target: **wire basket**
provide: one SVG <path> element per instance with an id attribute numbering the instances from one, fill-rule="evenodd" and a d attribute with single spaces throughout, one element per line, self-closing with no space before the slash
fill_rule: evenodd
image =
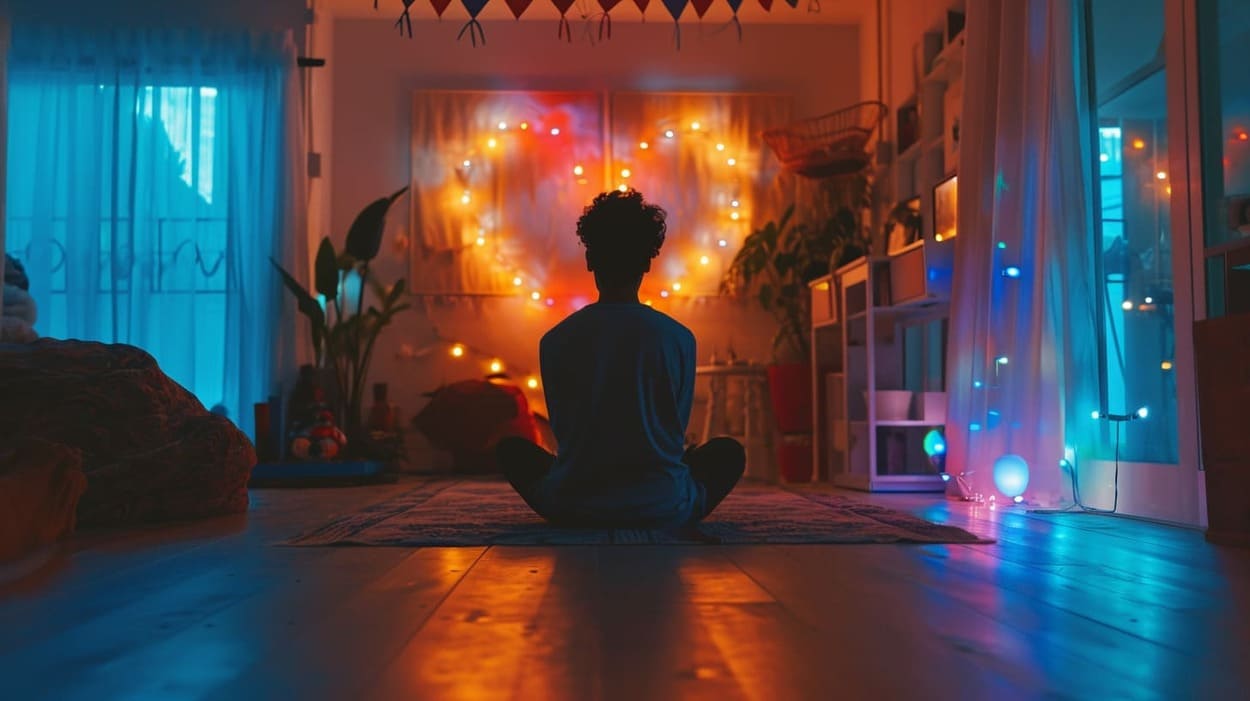
<path id="1" fill-rule="evenodd" d="M 796 122 L 784 127 L 766 130 L 762 137 L 776 155 L 784 168 L 799 175 L 811 178 L 825 178 L 856 174 L 868 167 L 872 157 L 866 150 L 870 138 L 888 109 L 884 103 L 869 100 L 825 115 Z"/>

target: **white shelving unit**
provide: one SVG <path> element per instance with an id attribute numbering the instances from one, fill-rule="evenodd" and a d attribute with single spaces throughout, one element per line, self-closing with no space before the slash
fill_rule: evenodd
<path id="1" fill-rule="evenodd" d="M 822 412 L 831 449 L 826 455 L 829 480 L 840 486 L 873 491 L 945 491 L 941 464 L 931 460 L 922 447 L 928 431 L 941 430 L 945 422 L 945 396 L 942 383 L 947 305 L 941 302 L 891 305 L 891 257 L 864 257 L 834 272 L 832 286 L 839 294 L 841 345 L 839 371 L 825 374 L 826 409 Z M 883 415 L 882 392 L 911 392 L 906 411 L 897 415 Z"/>

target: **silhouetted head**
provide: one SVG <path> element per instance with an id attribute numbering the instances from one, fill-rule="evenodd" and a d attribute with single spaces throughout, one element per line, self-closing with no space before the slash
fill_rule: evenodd
<path id="1" fill-rule="evenodd" d="M 636 293 L 644 274 L 650 270 L 651 260 L 657 256 L 664 242 L 666 233 L 666 214 L 663 209 L 645 201 L 639 192 L 631 189 L 623 192 L 615 190 L 599 194 L 578 220 L 577 235 L 586 250 L 587 269 L 594 273 L 597 286 L 601 293 L 630 292 Z"/>

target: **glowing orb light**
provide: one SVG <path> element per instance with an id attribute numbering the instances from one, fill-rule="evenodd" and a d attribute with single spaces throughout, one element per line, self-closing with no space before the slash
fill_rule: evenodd
<path id="1" fill-rule="evenodd" d="M 996 460 L 993 466 L 993 477 L 995 485 L 1002 494 L 1008 497 L 1014 498 L 1023 494 L 1028 484 L 1029 478 L 1029 470 L 1026 460 L 1020 456 L 1013 454 L 1006 454 Z"/>
<path id="2" fill-rule="evenodd" d="M 934 429 L 927 432 L 923 439 L 923 448 L 926 454 L 930 457 L 946 454 L 946 447 L 944 438 L 939 430 Z"/>

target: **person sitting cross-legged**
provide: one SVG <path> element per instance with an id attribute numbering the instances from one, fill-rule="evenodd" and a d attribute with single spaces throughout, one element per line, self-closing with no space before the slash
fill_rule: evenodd
<path id="1" fill-rule="evenodd" d="M 697 350 L 693 333 L 677 321 L 639 301 L 638 288 L 666 238 L 666 213 L 633 190 L 600 193 L 579 219 L 576 230 L 599 292 L 599 300 L 580 309 L 551 329 L 540 341 L 540 364 L 550 421 L 559 448 L 556 456 L 522 438 L 506 438 L 497 445 L 496 454 L 503 473 L 532 509 L 554 524 L 571 526 L 673 529 L 689 526 L 708 515 L 730 492 L 744 473 L 745 455 L 742 445 L 731 438 L 715 438 L 700 447 L 684 450 L 684 439 L 692 408 Z"/>

